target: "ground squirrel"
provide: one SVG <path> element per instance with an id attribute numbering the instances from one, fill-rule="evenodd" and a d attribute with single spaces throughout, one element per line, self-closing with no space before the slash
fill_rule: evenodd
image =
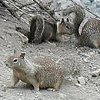
<path id="1" fill-rule="evenodd" d="M 49 88 L 53 90 L 58 90 L 60 87 L 63 81 L 64 77 L 64 70 L 60 67 L 57 65 L 56 64 L 51 58 L 43 56 L 44 57 L 39 57 L 35 59 L 34 63 L 32 63 L 25 58 L 25 53 L 20 53 L 22 54 L 15 54 L 11 56 L 8 57 L 6 65 L 13 70 L 13 82 L 12 86 L 14 87 L 18 82 L 20 80 L 29 84 L 33 85 L 34 89 L 34 90 L 38 91 L 40 87 L 41 88 Z"/>
<path id="2" fill-rule="evenodd" d="M 72 32 L 70 33 L 75 34 L 76 38 L 78 39 L 79 43 L 80 44 L 84 46 L 87 46 L 96 48 L 100 47 L 100 27 L 99 23 L 100 25 L 100 20 L 99 20 L 95 18 L 91 18 L 86 22 L 82 28 L 82 30 L 80 34 L 79 33 L 79 27 L 82 22 L 83 21 L 85 16 L 85 12 L 83 8 L 77 5 L 73 6 L 68 7 L 66 10 L 64 10 L 63 14 L 64 16 L 69 14 L 73 12 L 74 12 L 76 16 L 74 20 L 74 28 Z"/>
<path id="3" fill-rule="evenodd" d="M 59 41 L 58 37 L 67 33 L 67 32 L 70 33 L 69 31 L 69 27 L 71 30 L 72 28 L 73 27 L 70 28 L 69 26 L 69 22 L 67 22 L 67 26 L 68 26 L 67 28 L 64 20 L 62 17 L 61 21 L 57 22 L 50 22 L 46 20 L 43 18 L 41 17 L 43 16 L 37 15 L 33 17 L 31 21 L 30 30 L 29 42 L 34 42 L 38 44 L 44 41 L 51 41 L 49 40 L 55 41 Z"/>
<path id="4" fill-rule="evenodd" d="M 61 36 L 65 34 L 70 34 L 72 32 L 73 26 L 70 22 L 67 22 L 63 19 L 65 18 L 60 18 L 62 19 L 56 22 L 53 21 L 49 19 L 46 19 L 39 15 L 34 15 L 36 16 L 32 17 L 32 19 L 30 23 L 30 31 L 27 31 L 29 30 L 24 28 L 18 27 L 16 27 L 16 31 L 23 33 L 24 35 L 28 37 L 29 40 L 27 41 L 30 43 L 34 43 L 39 44 L 43 42 L 46 42 L 53 41 L 51 42 L 56 41 L 60 41 Z"/>

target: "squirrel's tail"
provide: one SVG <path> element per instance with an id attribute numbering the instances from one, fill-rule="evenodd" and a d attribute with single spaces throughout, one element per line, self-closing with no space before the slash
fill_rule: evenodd
<path id="1" fill-rule="evenodd" d="M 40 43 L 41 41 L 42 35 L 44 28 L 44 19 L 39 15 L 37 15 L 33 17 L 31 21 L 30 29 L 30 33 L 29 42 L 31 42 Z"/>

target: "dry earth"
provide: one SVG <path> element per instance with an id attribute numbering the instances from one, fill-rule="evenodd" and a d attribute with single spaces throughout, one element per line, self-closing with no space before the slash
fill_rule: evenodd
<path id="1" fill-rule="evenodd" d="M 21 25 L 25 26 L 25 23 L 21 23 L 10 15 L 6 10 L 0 8 L 0 100 L 100 100 L 100 77 L 96 77 L 92 78 L 90 73 L 95 70 L 100 68 L 100 50 L 98 49 L 93 49 L 86 47 L 76 47 L 76 45 L 77 41 L 76 41 L 74 36 L 64 36 L 62 41 L 58 43 L 53 43 L 56 45 L 54 46 L 47 43 L 43 43 L 39 45 L 32 44 L 28 44 L 27 48 L 25 50 L 26 54 L 26 58 L 30 60 L 34 60 L 34 57 L 41 55 L 44 55 L 52 57 L 56 62 L 60 59 L 62 58 L 62 60 L 58 62 L 63 62 L 62 67 L 71 67 L 76 66 L 74 67 L 79 67 L 81 72 L 81 76 L 83 76 L 86 82 L 86 84 L 84 84 L 80 87 L 74 85 L 73 83 L 66 79 L 64 80 L 63 85 L 62 85 L 60 90 L 55 92 L 44 90 L 40 90 L 40 93 L 36 93 L 32 91 L 33 88 L 25 85 L 27 84 L 20 82 L 19 82 L 14 89 L 8 88 L 7 88 L 10 84 L 11 83 L 11 79 L 12 71 L 6 67 L 5 63 L 4 63 L 7 56 L 13 53 L 14 49 L 15 49 L 18 51 L 20 51 L 21 47 L 21 41 L 19 37 L 16 33 L 19 33 L 15 30 L 15 26 L 21 26 Z"/>

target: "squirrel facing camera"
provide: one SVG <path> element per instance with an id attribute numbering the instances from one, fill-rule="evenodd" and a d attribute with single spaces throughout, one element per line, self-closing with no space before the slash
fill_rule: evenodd
<path id="1" fill-rule="evenodd" d="M 68 18 L 65 22 L 64 18 L 62 18 L 58 25 L 58 30 L 57 28 L 58 32 L 59 35 L 69 34 L 70 35 L 72 33 L 74 25 L 69 22 L 69 20 Z"/>

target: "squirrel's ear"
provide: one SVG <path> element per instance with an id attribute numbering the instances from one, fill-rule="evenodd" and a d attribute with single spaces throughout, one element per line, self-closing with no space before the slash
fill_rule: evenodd
<path id="1" fill-rule="evenodd" d="M 20 55 L 20 57 L 24 59 L 25 56 L 25 52 L 22 52 Z"/>
<path id="2" fill-rule="evenodd" d="M 61 21 L 62 24 L 64 22 L 64 18 L 62 18 Z"/>
<path id="3" fill-rule="evenodd" d="M 67 22 L 69 22 L 69 19 L 67 17 Z"/>

